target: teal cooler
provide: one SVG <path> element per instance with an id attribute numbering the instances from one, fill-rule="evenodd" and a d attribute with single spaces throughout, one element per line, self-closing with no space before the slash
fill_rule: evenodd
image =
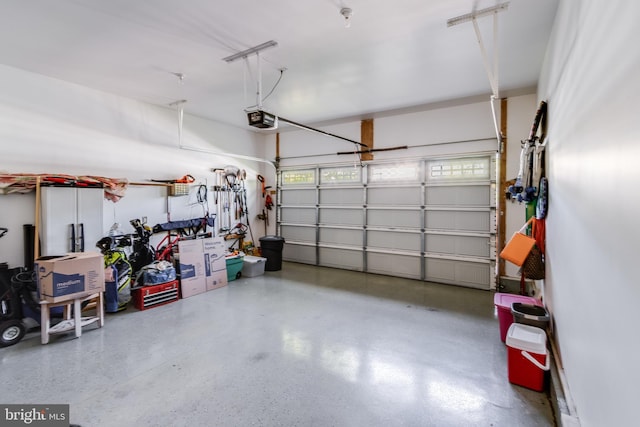
<path id="1" fill-rule="evenodd" d="M 237 279 L 241 277 L 243 265 L 244 260 L 242 255 L 235 255 L 237 256 L 227 257 L 226 260 L 227 279 L 229 282 Z"/>

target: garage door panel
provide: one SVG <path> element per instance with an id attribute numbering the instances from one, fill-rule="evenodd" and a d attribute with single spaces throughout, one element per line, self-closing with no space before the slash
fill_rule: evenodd
<path id="1" fill-rule="evenodd" d="M 349 245 L 352 246 L 362 247 L 363 237 L 363 230 L 340 229 L 324 228 L 325 227 L 319 229 L 319 240 L 321 244 Z"/>
<path id="2" fill-rule="evenodd" d="M 287 242 L 283 247 L 282 256 L 283 260 L 308 264 L 316 264 L 316 250 L 315 246 L 298 245 L 298 244 Z"/>
<path id="3" fill-rule="evenodd" d="M 425 235 L 426 252 L 477 257 L 482 257 L 486 258 L 490 256 L 490 238 L 488 237 L 430 234 Z"/>
<path id="4" fill-rule="evenodd" d="M 491 200 L 490 195 L 491 190 L 489 186 L 482 186 L 478 185 L 468 186 L 458 185 L 460 186 L 444 186 L 426 187 L 426 199 L 427 205 L 440 206 L 448 205 L 449 206 L 488 206 Z"/>
<path id="5" fill-rule="evenodd" d="M 367 201 L 368 205 L 377 206 L 420 206 L 422 198 L 421 195 L 421 187 L 385 187 L 383 188 L 369 188 Z"/>
<path id="6" fill-rule="evenodd" d="M 312 227 L 303 227 L 287 225 L 283 225 L 281 228 L 281 234 L 285 239 L 285 241 L 295 241 L 302 242 L 315 243 L 316 237 L 316 229 Z"/>
<path id="7" fill-rule="evenodd" d="M 315 206 L 316 202 L 316 191 L 313 189 L 297 189 L 295 190 L 290 190 L 282 191 L 280 195 L 280 203 L 283 205 L 306 205 Z"/>
<path id="8" fill-rule="evenodd" d="M 488 263 L 477 263 L 457 260 L 430 258 L 425 258 L 425 264 L 426 280 L 436 282 L 449 283 L 482 289 L 489 289 L 491 270 L 491 265 Z"/>
<path id="9" fill-rule="evenodd" d="M 305 224 L 315 224 L 316 220 L 316 212 L 315 208 L 282 208 L 280 221 L 284 223 Z"/>
<path id="10" fill-rule="evenodd" d="M 319 220 L 320 224 L 333 225 L 360 226 L 364 226 L 364 216 L 362 208 L 354 209 L 342 209 L 320 208 L 319 215 Z"/>
<path id="11" fill-rule="evenodd" d="M 363 256 L 361 250 L 353 250 L 319 247 L 319 264 L 324 266 L 361 271 L 363 270 Z"/>
<path id="12" fill-rule="evenodd" d="M 292 178 L 279 180 L 285 187 L 280 188 L 278 206 L 280 232 L 287 241 L 284 258 L 324 266 L 410 278 L 484 289 L 492 287 L 495 270 L 496 194 L 495 153 L 489 152 L 482 154 L 436 155 L 397 161 L 371 161 L 354 170 L 353 165 L 322 164 L 290 171 Z"/>
<path id="13" fill-rule="evenodd" d="M 418 256 L 414 256 L 369 252 L 367 255 L 367 271 L 372 273 L 417 279 L 421 279 L 421 258 Z"/>
<path id="14" fill-rule="evenodd" d="M 322 188 L 319 193 L 320 201 L 320 205 L 336 205 L 345 206 L 349 205 L 362 206 L 364 202 L 364 192 L 362 188 Z"/>
<path id="15" fill-rule="evenodd" d="M 368 226 L 379 227 L 412 228 L 421 228 L 422 216 L 420 210 L 392 210 L 372 209 L 368 209 L 367 214 L 367 222 Z"/>
<path id="16" fill-rule="evenodd" d="M 367 230 L 367 247 L 382 249 L 415 251 L 420 252 L 421 248 L 421 237 L 420 233 L 401 233 L 389 231 L 381 231 Z"/>
<path id="17" fill-rule="evenodd" d="M 490 213 L 487 211 L 459 211 L 440 210 L 436 211 L 426 211 L 425 228 L 435 230 L 463 231 L 470 232 L 490 232 Z"/>

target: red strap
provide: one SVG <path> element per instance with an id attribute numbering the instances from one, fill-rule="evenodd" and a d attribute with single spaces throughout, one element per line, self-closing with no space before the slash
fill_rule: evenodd
<path id="1" fill-rule="evenodd" d="M 533 218 L 532 225 L 532 236 L 536 241 L 537 246 L 544 255 L 545 252 L 545 232 L 546 230 L 545 219 L 541 219 Z"/>

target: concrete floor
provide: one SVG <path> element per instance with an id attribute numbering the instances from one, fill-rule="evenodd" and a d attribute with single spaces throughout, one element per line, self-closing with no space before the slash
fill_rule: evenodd
<path id="1" fill-rule="evenodd" d="M 506 349 L 500 339 L 492 292 L 288 263 L 284 263 L 283 270 L 233 281 L 226 287 L 145 311 L 128 308 L 125 312 L 108 315 L 104 329 L 87 326 L 79 339 L 69 335 L 53 337 L 49 345 L 41 345 L 38 331 L 30 333 L 17 345 L 0 350 L 1 403 L 70 403 L 71 422 L 85 426 L 516 426 L 554 426 L 551 406 L 546 395 L 508 383 Z"/>

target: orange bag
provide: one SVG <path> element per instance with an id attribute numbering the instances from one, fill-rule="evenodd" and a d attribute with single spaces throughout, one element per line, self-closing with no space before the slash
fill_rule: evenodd
<path id="1" fill-rule="evenodd" d="M 500 257 L 518 266 L 522 266 L 536 242 L 534 238 L 526 235 L 524 231 L 532 220 L 532 216 L 519 231 L 515 233 L 500 253 Z"/>

